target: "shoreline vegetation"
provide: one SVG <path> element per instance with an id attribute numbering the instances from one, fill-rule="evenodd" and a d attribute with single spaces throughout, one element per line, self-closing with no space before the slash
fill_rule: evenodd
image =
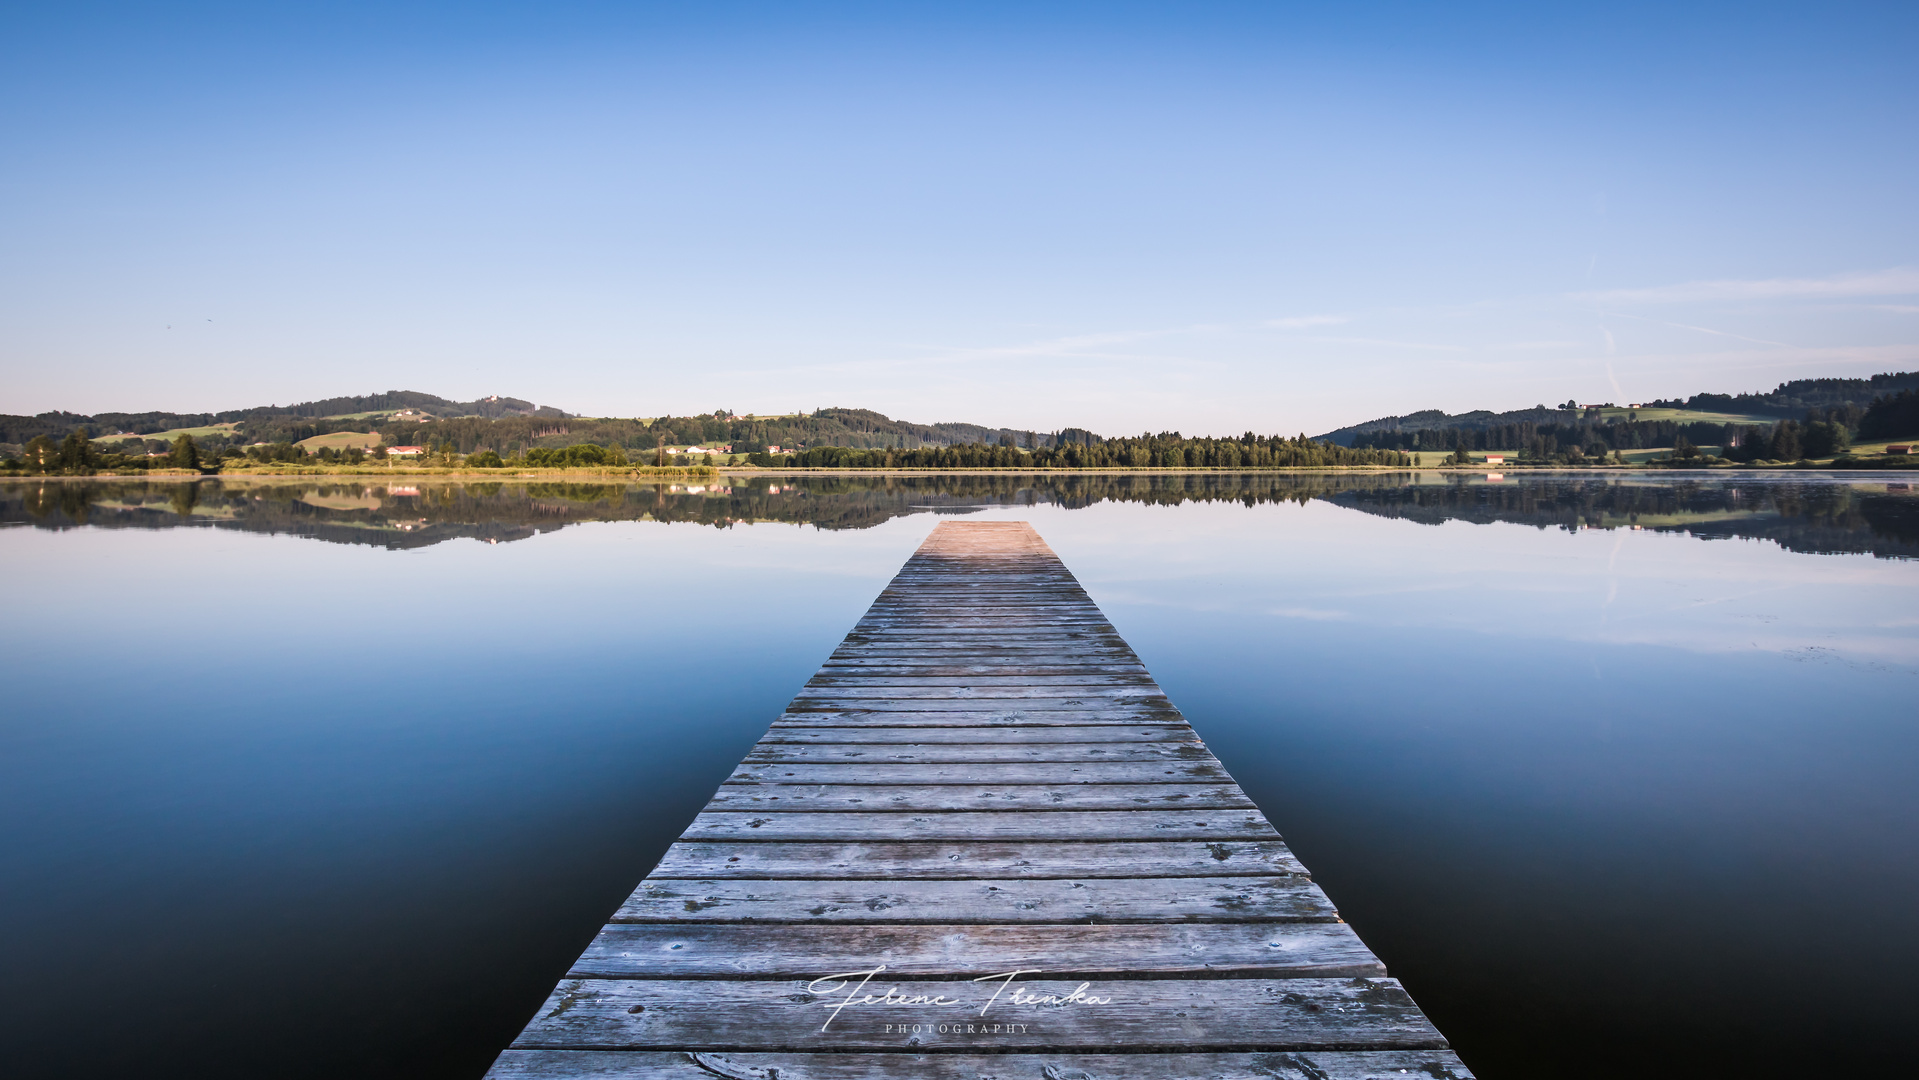
<path id="1" fill-rule="evenodd" d="M 657 447 L 653 453 L 628 456 L 624 447 L 582 443 L 561 447 L 534 447 L 507 458 L 488 447 L 464 453 L 451 441 L 431 446 L 323 446 L 311 452 L 296 444 L 202 447 L 192 434 L 179 434 L 164 453 L 133 455 L 110 451 L 77 428 L 58 443 L 43 435 L 28 442 L 20 455 L 0 459 L 0 476 L 300 476 L 566 478 L 714 477 L 723 472 L 798 473 L 1130 473 L 1347 471 L 1382 472 L 1417 470 L 1481 472 L 1532 471 L 1779 469 L 1919 469 L 1909 444 L 1881 443 L 1876 454 L 1852 445 L 1846 428 L 1827 422 L 1818 441 L 1803 438 L 1796 422 L 1781 421 L 1766 440 L 1755 438 L 1742 447 L 1698 447 L 1681 435 L 1668 451 L 1607 452 L 1603 445 L 1559 451 L 1528 446 L 1515 454 L 1473 450 L 1463 443 L 1448 454 L 1345 446 L 1304 437 L 1185 438 L 1175 434 L 1061 444 L 1030 449 L 1001 443 L 906 449 L 827 446 L 789 452 Z"/>
<path id="2" fill-rule="evenodd" d="M 1327 435 L 1188 437 L 1176 431 L 1108 438 L 1077 427 L 1044 433 L 962 424 L 916 425 L 866 410 L 837 408 L 774 416 L 738 415 L 726 410 L 692 417 L 588 418 L 501 396 L 462 403 L 408 391 L 227 413 L 0 416 L 0 476 L 97 475 L 434 476 L 619 478 L 716 476 L 721 469 L 804 473 L 1389 471 L 1406 469 L 1485 471 L 1672 469 L 1911 469 L 1919 466 L 1911 451 L 1919 419 L 1919 373 L 1898 373 L 1861 380 L 1802 380 L 1763 396 L 1695 395 L 1694 399 L 1625 406 L 1567 404 L 1508 414 L 1417 414 L 1374 421 Z M 1803 419 L 1767 417 L 1803 407 Z"/>
<path id="3" fill-rule="evenodd" d="M 1570 474 L 1782 472 L 1874 470 L 1903 471 L 1919 469 L 1919 456 L 1895 455 L 1792 462 L 1736 462 L 1717 460 L 1675 464 L 1664 460 L 1642 463 L 1570 465 L 1546 463 L 1319 466 L 1147 467 L 1121 466 L 1089 467 L 805 467 L 744 465 L 599 468 L 449 467 L 406 466 L 388 467 L 307 465 L 280 467 L 194 470 L 175 468 L 35 472 L 0 469 L 0 479 L 140 479 L 194 481 L 213 479 L 302 479 L 547 480 L 645 480 L 710 479 L 739 476 L 887 477 L 892 476 L 996 475 L 1012 476 L 1135 475 L 1379 474 L 1414 473 L 1501 478 L 1508 474 Z"/>

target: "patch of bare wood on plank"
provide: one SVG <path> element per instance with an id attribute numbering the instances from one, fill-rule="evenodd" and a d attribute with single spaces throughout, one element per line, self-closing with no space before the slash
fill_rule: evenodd
<path id="1" fill-rule="evenodd" d="M 870 725 L 852 725 L 841 727 L 818 725 L 802 730 L 787 730 L 777 725 L 761 739 L 761 745 L 785 743 L 799 744 L 950 743 L 987 743 L 998 744 L 1121 742 L 1198 743 L 1198 737 L 1189 726 L 1181 725 L 1088 725 L 1069 731 L 1053 727 L 1016 727 L 1000 731 L 986 731 L 966 727 L 927 731 L 911 728 Z"/>
<path id="2" fill-rule="evenodd" d="M 1243 840 L 1279 837 L 1263 815 L 1253 810 L 1190 810 L 1157 808 L 1119 811 L 1059 811 L 1040 814 L 1010 811 L 840 812 L 782 811 L 763 812 L 703 811 L 682 835 L 686 840 L 799 841 L 859 841 L 873 839 L 900 841 L 974 840 L 1091 842 L 1156 840 Z"/>
<path id="3" fill-rule="evenodd" d="M 1025 522 L 942 522 L 577 961 L 490 1075 L 503 1078 L 616 1077 L 834 1080 L 1099 1077 L 1103 1080 L 1358 1080 L 1411 1073 L 1441 1080 L 1471 1077 L 1423 1014 L 1350 928 L 1064 566 Z M 830 1011 L 857 974 L 878 978 L 866 1007 Z M 978 979 L 1022 971 L 1002 1000 Z"/>
<path id="4" fill-rule="evenodd" d="M 1205 784 L 1126 784 L 932 785 L 728 784 L 721 787 L 705 809 L 757 813 L 780 810 L 799 810 L 823 812 L 1009 810 L 1033 812 L 1174 808 L 1189 809 L 1254 809 L 1254 804 L 1236 785 L 1228 783 Z"/>
<path id="5" fill-rule="evenodd" d="M 865 762 L 743 764 L 729 777 L 728 784 L 761 783 L 819 784 L 978 784 L 1163 783 L 1230 782 L 1230 777 L 1217 762 L 1125 762 L 1071 761 L 1067 762 L 927 763 Z"/>
<path id="6" fill-rule="evenodd" d="M 765 925 L 754 923 L 608 924 L 573 966 L 571 977 L 797 979 L 885 965 L 886 978 L 972 980 L 972 972 L 1039 971 L 1053 978 L 1232 975 L 1277 978 L 1382 977 L 1385 969 L 1343 922 L 1156 924 L 989 924 Z"/>
<path id="7" fill-rule="evenodd" d="M 701 922 L 1003 924 L 1050 923 L 1266 922 L 1335 921 L 1338 914 L 1319 888 L 1303 876 L 1252 877 L 903 880 L 881 882 L 649 878 L 621 907 L 612 921 L 662 923 Z"/>
<path id="8" fill-rule="evenodd" d="M 1144 877 L 1304 875 L 1306 871 L 1276 835 L 1259 841 L 1147 842 L 1035 842 L 977 841 L 900 843 L 868 840 L 835 843 L 690 841 L 684 839 L 672 845 L 648 880 L 663 878 L 802 879 L 1042 879 Z"/>

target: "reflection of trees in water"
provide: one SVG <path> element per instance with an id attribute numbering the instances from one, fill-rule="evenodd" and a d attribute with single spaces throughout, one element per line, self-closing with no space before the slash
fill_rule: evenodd
<path id="1" fill-rule="evenodd" d="M 1330 501 L 1370 513 L 1436 524 L 1449 520 L 1513 523 L 1560 529 L 1640 527 L 1647 530 L 1681 532 L 1705 539 L 1745 538 L 1771 541 L 1789 550 L 1816 553 L 1868 553 L 1884 557 L 1919 558 L 1919 501 L 1909 495 L 1874 490 L 1874 486 L 1831 480 L 1678 479 L 1666 482 L 1588 478 L 1529 477 L 1520 482 L 1404 485 L 1388 489 L 1340 491 Z"/>
<path id="2" fill-rule="evenodd" d="M 1919 557 L 1919 499 L 1854 480 L 1531 475 L 1491 484 L 1474 477 L 1374 473 L 1198 474 L 978 474 L 878 476 L 752 476 L 706 485 L 484 481 L 472 483 L 252 482 L 108 480 L 31 481 L 0 486 L 0 522 L 59 529 L 73 526 L 161 528 L 192 524 L 391 547 L 419 547 L 459 537 L 506 542 L 586 521 L 652 520 L 724 527 L 754 521 L 802 523 L 828 529 L 864 529 L 910 513 L 1043 505 L 1073 509 L 1110 501 L 1166 505 L 1199 502 L 1267 503 L 1324 500 L 1356 511 L 1432 524 L 1454 520 L 1566 529 L 1631 527 L 1684 532 L 1704 538 L 1744 537 L 1771 541 L 1793 551 L 1870 553 L 1884 557 Z"/>

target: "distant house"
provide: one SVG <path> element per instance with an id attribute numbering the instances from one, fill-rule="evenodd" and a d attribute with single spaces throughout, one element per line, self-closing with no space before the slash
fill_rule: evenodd
<path id="1" fill-rule="evenodd" d="M 1503 454 L 1488 454 L 1484 459 L 1486 464 L 1491 465 L 1505 464 L 1506 458 Z"/>
<path id="2" fill-rule="evenodd" d="M 782 447 L 778 445 L 769 445 L 766 452 L 774 454 L 782 453 Z"/>
<path id="3" fill-rule="evenodd" d="M 1885 453 L 1889 455 L 1905 455 L 1910 454 L 1912 449 L 1909 444 L 1895 444 L 1887 446 Z"/>
<path id="4" fill-rule="evenodd" d="M 387 448 L 388 457 L 399 456 L 403 457 L 422 456 L 426 452 L 424 447 L 416 446 L 395 446 Z"/>

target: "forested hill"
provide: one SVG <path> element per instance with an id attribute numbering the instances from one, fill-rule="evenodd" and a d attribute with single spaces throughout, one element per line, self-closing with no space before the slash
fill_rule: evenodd
<path id="1" fill-rule="evenodd" d="M 1770 392 L 1732 394 L 1700 393 L 1684 399 L 1657 400 L 1641 404 L 1646 409 L 1675 409 L 1799 420 L 1813 410 L 1863 412 L 1875 399 L 1904 390 L 1919 390 L 1919 372 L 1882 374 L 1860 379 L 1806 379 L 1784 382 Z M 1478 410 L 1457 414 L 1426 410 L 1401 416 L 1389 416 L 1338 429 L 1318 437 L 1347 447 L 1376 442 L 1362 437 L 1379 433 L 1448 432 L 1484 432 L 1490 429 L 1561 424 L 1578 419 L 1583 411 L 1576 401 L 1557 406 L 1538 405 L 1531 408 L 1501 412 Z M 1420 440 L 1439 445 L 1442 440 Z M 1415 443 L 1401 439 L 1409 447 Z"/>
<path id="2" fill-rule="evenodd" d="M 1694 410 L 1762 415 L 1782 419 L 1800 419 L 1810 410 L 1841 410 L 1854 407 L 1864 409 L 1881 396 L 1904 390 L 1919 390 L 1919 372 L 1879 374 L 1865 379 L 1801 379 L 1782 383 L 1771 392 L 1732 395 L 1701 393 L 1683 400 L 1662 400 L 1649 403 L 1651 408 L 1682 408 Z"/>
<path id="3" fill-rule="evenodd" d="M 118 433 L 140 435 L 237 423 L 266 442 L 303 438 L 337 429 L 326 424 L 329 418 L 344 418 L 372 413 L 394 413 L 407 410 L 434 417 L 480 416 L 485 417 L 534 416 L 563 419 L 569 415 L 558 409 L 511 397 L 493 396 L 469 402 L 457 402 L 435 395 L 412 391 L 390 391 L 362 396 L 345 396 L 282 406 L 270 405 L 216 412 L 184 413 L 165 411 L 101 413 L 87 416 L 58 410 L 32 416 L 0 415 L 0 444 L 22 444 L 41 434 L 58 441 L 71 431 L 82 428 L 95 437 Z"/>
<path id="4" fill-rule="evenodd" d="M 728 410 L 690 416 L 632 419 L 584 417 L 517 398 L 494 396 L 465 403 L 414 391 L 391 392 L 215 412 L 112 412 L 88 415 L 59 411 L 30 416 L 0 415 L 0 447 L 18 447 L 41 435 L 57 442 L 80 429 L 96 440 L 189 431 L 206 447 L 295 442 L 331 433 L 379 431 L 389 445 L 453 444 L 464 454 L 482 447 L 519 451 L 532 447 L 592 443 L 641 451 L 658 445 L 725 444 L 744 448 L 829 446 L 868 449 L 917 449 L 979 444 L 1042 448 L 1067 442 L 1096 443 L 1099 437 L 1078 428 L 1046 433 L 957 422 L 922 424 L 893 419 L 871 410 L 838 407 L 781 416 L 740 416 Z"/>
<path id="5" fill-rule="evenodd" d="M 530 418 L 462 418 L 421 423 L 383 425 L 380 429 L 389 444 L 430 445 L 438 441 L 452 445 L 462 454 L 489 448 L 510 455 L 538 446 L 555 447 L 583 443 L 643 452 L 659 446 L 725 445 L 740 453 L 762 452 L 775 445 L 784 449 L 830 447 L 878 450 L 912 450 L 974 444 L 1039 449 L 1067 442 L 1094 443 L 1100 438 L 1077 428 L 1048 433 L 955 422 L 924 424 L 895 420 L 872 410 L 826 407 L 812 413 L 775 416 L 740 416 L 724 410 L 693 416 L 661 416 L 650 420 L 576 417 L 557 424 Z"/>

